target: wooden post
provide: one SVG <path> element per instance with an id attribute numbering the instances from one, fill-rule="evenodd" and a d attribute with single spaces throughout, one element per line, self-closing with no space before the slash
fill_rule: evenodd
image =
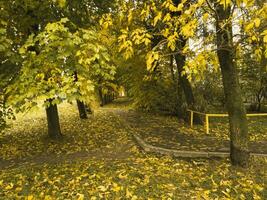
<path id="1" fill-rule="evenodd" d="M 205 115 L 206 129 L 206 133 L 209 134 L 209 115 L 207 114 Z"/>
<path id="2" fill-rule="evenodd" d="M 193 126 L 193 120 L 194 112 L 192 111 L 190 111 L 190 117 L 191 115 L 190 120 L 190 124 L 192 128 Z"/>

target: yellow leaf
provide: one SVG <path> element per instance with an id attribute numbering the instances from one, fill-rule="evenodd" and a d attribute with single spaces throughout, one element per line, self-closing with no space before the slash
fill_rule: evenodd
<path id="1" fill-rule="evenodd" d="M 27 200 L 33 200 L 34 199 L 33 195 L 29 195 L 28 197 L 27 195 Z"/>
<path id="2" fill-rule="evenodd" d="M 118 184 L 114 183 L 113 182 L 113 186 L 112 190 L 116 192 L 118 192 L 122 189 L 121 188 Z"/>
<path id="3" fill-rule="evenodd" d="M 164 18 L 163 21 L 163 22 L 167 22 L 171 20 L 171 16 L 170 13 L 167 13 Z"/>
<path id="4" fill-rule="evenodd" d="M 184 6 L 183 3 L 180 3 L 177 8 L 179 10 L 177 11 L 182 11 Z"/>
<path id="5" fill-rule="evenodd" d="M 256 29 L 257 28 L 259 27 L 261 22 L 259 18 L 256 18 L 254 21 Z"/>
<path id="6" fill-rule="evenodd" d="M 130 189 L 126 188 L 126 198 L 130 198 L 132 196 L 134 195 L 128 190 Z"/>
<path id="7" fill-rule="evenodd" d="M 44 199 L 45 200 L 52 200 L 52 197 L 50 195 L 46 195 Z"/>
<path id="8" fill-rule="evenodd" d="M 147 63 L 146 61 L 147 65 L 147 69 L 150 70 L 152 69 L 154 62 L 158 60 L 159 58 L 159 53 L 157 52 L 153 52 L 153 51 L 147 54 Z"/>
<path id="9" fill-rule="evenodd" d="M 206 22 L 207 22 L 208 18 L 209 18 L 209 14 L 207 13 L 206 12 L 203 16 L 203 21 Z"/>
<path id="10" fill-rule="evenodd" d="M 78 194 L 78 199 L 76 200 L 84 200 L 84 194 Z"/>
<path id="11" fill-rule="evenodd" d="M 58 0 L 58 3 L 61 8 L 65 7 L 66 3 L 66 0 Z"/>
<path id="12" fill-rule="evenodd" d="M 158 22 L 161 18 L 162 16 L 162 12 L 158 12 L 157 16 L 155 17 L 153 22 L 153 26 L 156 26 Z"/>
<path id="13" fill-rule="evenodd" d="M 14 183 L 11 183 L 4 188 L 7 190 L 8 190 L 12 189 L 14 185 L 12 184 Z"/>
<path id="14" fill-rule="evenodd" d="M 98 189 L 103 192 L 107 191 L 108 188 L 104 186 L 98 186 Z"/>

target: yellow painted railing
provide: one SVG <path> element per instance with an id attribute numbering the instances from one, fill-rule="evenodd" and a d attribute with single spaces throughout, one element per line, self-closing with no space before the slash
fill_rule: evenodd
<path id="1" fill-rule="evenodd" d="M 205 116 L 205 122 L 204 127 L 206 131 L 206 133 L 209 133 L 210 128 L 209 125 L 209 117 L 228 117 L 228 114 L 218 114 L 204 113 L 188 109 L 187 111 L 190 112 L 190 126 L 193 127 L 194 115 L 194 113 Z M 250 114 L 246 114 L 247 117 L 264 116 L 267 116 L 267 113 L 254 113 Z"/>

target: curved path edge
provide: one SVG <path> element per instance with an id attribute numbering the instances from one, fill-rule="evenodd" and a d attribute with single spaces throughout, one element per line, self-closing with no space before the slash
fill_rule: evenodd
<path id="1" fill-rule="evenodd" d="M 156 153 L 164 155 L 169 155 L 174 157 L 187 158 L 228 158 L 230 157 L 230 153 L 228 152 L 222 152 L 214 151 L 210 152 L 206 151 L 191 151 L 177 150 L 173 150 L 165 148 L 155 146 L 148 144 L 143 140 L 142 141 L 141 137 L 136 134 L 133 133 L 132 135 L 138 144 L 145 152 L 152 153 Z M 264 154 L 250 153 L 251 156 L 267 157 L 267 154 Z"/>

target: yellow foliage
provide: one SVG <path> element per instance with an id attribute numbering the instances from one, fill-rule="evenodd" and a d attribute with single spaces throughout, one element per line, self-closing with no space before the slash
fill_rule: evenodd
<path id="1" fill-rule="evenodd" d="M 148 53 L 147 56 L 146 62 L 147 66 L 148 71 L 149 70 L 153 69 L 155 62 L 156 61 L 160 60 L 159 59 L 159 52 L 152 51 Z"/>
<path id="2" fill-rule="evenodd" d="M 163 12 L 159 11 L 154 19 L 153 24 L 153 26 L 156 26 L 158 22 L 162 17 L 162 13 Z"/>

